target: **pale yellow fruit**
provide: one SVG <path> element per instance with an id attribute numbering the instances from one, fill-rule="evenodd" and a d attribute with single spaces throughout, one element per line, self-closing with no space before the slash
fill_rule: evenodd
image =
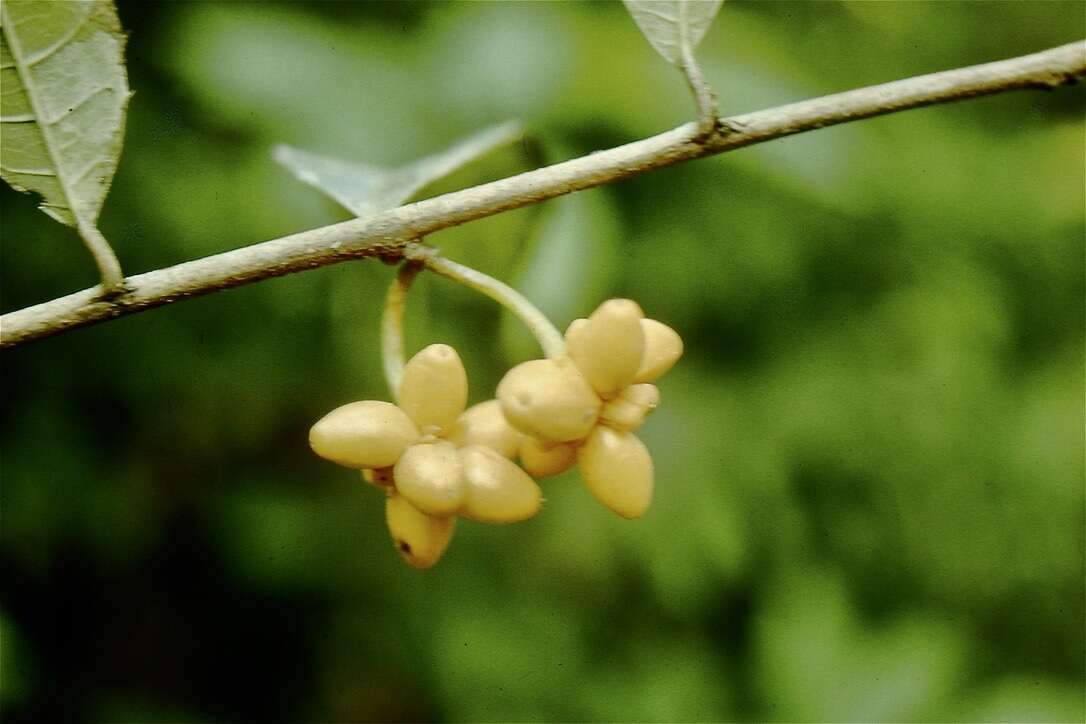
<path id="1" fill-rule="evenodd" d="M 438 517 L 427 515 L 413 506 L 403 497 L 393 492 L 388 498 L 386 504 L 386 519 L 391 536 L 396 547 L 405 561 L 416 568 L 425 569 L 434 565 L 443 555 L 455 531 L 456 517 Z"/>
<path id="2" fill-rule="evenodd" d="M 429 427 L 446 428 L 463 412 L 467 402 L 468 386 L 466 372 L 458 355 L 452 347 L 444 344 L 432 344 L 422 350 L 409 360 L 405 367 L 400 388 L 400 406 L 422 431 Z"/>
<path id="3" fill-rule="evenodd" d="M 474 405 L 459 416 L 446 435 L 446 439 L 460 447 L 476 444 L 488 447 L 508 458 L 513 458 L 516 454 L 522 434 L 510 425 L 503 414 L 498 399 L 493 399 Z"/>
<path id="4" fill-rule="evenodd" d="M 377 469 L 363 469 L 362 476 L 365 481 L 376 486 L 386 488 L 390 488 L 394 487 L 393 467 L 386 467 Z"/>
<path id="5" fill-rule="evenodd" d="M 631 519 L 641 517 L 647 510 L 651 502 L 653 490 L 653 464 L 648 451 L 640 440 L 632 433 L 614 430 L 605 426 L 597 426 L 578 453 L 579 468 L 590 492 L 604 505 L 623 517 Z"/>
<path id="6" fill-rule="evenodd" d="M 569 358 L 531 360 L 516 366 L 503 377 L 497 388 L 497 395 L 502 411 L 509 423 L 525 434 L 554 442 L 565 442 L 583 438 L 595 424 L 601 403 L 600 399 Z"/>
<path id="7" fill-rule="evenodd" d="M 472 445 L 460 449 L 459 453 L 463 467 L 466 490 L 465 500 L 459 512 L 464 516 L 481 522 L 494 523 L 510 523 L 524 520 L 535 515 L 540 507 L 542 495 L 539 487 L 531 477 L 515 464 L 487 446 Z"/>
<path id="8" fill-rule="evenodd" d="M 464 501 L 465 490 L 462 466 L 455 446 L 446 441 L 421 442 L 408 447 L 394 468 L 396 490 L 413 505 L 423 512 L 431 515 L 442 516 L 454 514 Z"/>
<path id="9" fill-rule="evenodd" d="M 575 444 L 565 443 L 552 443 L 541 441 L 531 437 L 524 436 L 519 447 L 519 453 L 522 466 L 530 475 L 538 479 L 548 477 L 559 474 L 569 469 L 576 462 L 577 450 Z"/>
<path id="10" fill-rule="evenodd" d="M 614 428 L 624 431 L 633 431 L 640 427 L 649 413 L 653 411 L 659 404 L 660 396 L 658 388 L 651 384 L 633 384 L 626 388 L 617 396 L 605 403 L 601 410 L 600 421 Z"/>
<path id="11" fill-rule="evenodd" d="M 578 320 L 571 325 L 566 334 L 567 353 L 597 393 L 606 398 L 632 383 L 641 363 L 644 349 L 644 334 L 640 323 L 644 313 L 634 301 L 623 299 L 612 299 L 602 303 L 585 321 Z"/>
<path id="12" fill-rule="evenodd" d="M 638 383 L 651 382 L 666 373 L 680 358 L 684 349 L 682 339 L 675 330 L 660 322 L 650 319 L 642 319 L 640 323 L 644 334 L 645 344 L 643 355 L 634 380 Z"/>
<path id="13" fill-rule="evenodd" d="M 397 406 L 382 401 L 360 401 L 341 406 L 326 415 L 311 428 L 309 438 L 311 448 L 321 457 L 350 468 L 380 468 L 394 465 L 406 448 L 418 438 L 419 432 L 410 418 Z"/>

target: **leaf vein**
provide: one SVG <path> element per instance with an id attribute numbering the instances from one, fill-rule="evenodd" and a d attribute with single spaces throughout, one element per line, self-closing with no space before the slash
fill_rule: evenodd
<path id="1" fill-rule="evenodd" d="M 657 17 L 669 23 L 676 23 L 676 16 L 667 14 L 658 10 L 646 6 L 641 8 L 641 11 L 645 14 Z"/>
<path id="2" fill-rule="evenodd" d="M 29 68 L 45 60 L 57 52 L 63 47 L 87 24 L 93 13 L 93 9 L 88 6 L 86 14 L 63 36 L 52 44 L 33 55 L 26 57 L 23 62 L 28 69 Z"/>
<path id="3" fill-rule="evenodd" d="M 54 170 L 46 168 L 31 168 L 23 169 L 0 164 L 0 167 L 9 172 L 25 175 L 49 177 L 54 177 L 57 175 Z"/>
<path id="4" fill-rule="evenodd" d="M 100 86 L 84 96 L 64 110 L 58 115 L 52 118 L 42 118 L 43 125 L 51 126 L 54 125 L 73 113 L 101 92 L 109 90 L 114 90 L 109 86 Z"/>

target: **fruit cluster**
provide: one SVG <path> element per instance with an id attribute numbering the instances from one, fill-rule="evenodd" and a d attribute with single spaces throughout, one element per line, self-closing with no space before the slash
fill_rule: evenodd
<path id="1" fill-rule="evenodd" d="M 605 505 L 626 518 L 638 518 L 648 509 L 653 489 L 652 461 L 644 445 L 632 434 L 659 402 L 659 392 L 650 382 L 666 372 L 682 354 L 681 338 L 667 326 L 645 318 L 634 301 L 616 299 L 603 303 L 589 318 L 575 321 L 566 333 L 567 356 L 525 362 L 509 371 L 498 386 L 497 397 L 465 410 L 469 387 L 463 364 L 454 349 L 444 344 L 429 345 L 404 366 L 398 405 L 379 401 L 359 401 L 335 409 L 312 426 L 309 443 L 318 456 L 361 471 L 365 480 L 387 490 L 386 517 L 393 540 L 407 562 L 418 568 L 429 568 L 441 558 L 454 532 L 457 516 L 488 523 L 512 523 L 532 517 L 539 509 L 543 497 L 535 479 L 556 474 L 578 463 L 590 491 Z M 519 456 L 523 469 L 511 461 Z"/>
<path id="2" fill-rule="evenodd" d="M 534 360 L 520 364 L 508 372 L 497 387 L 497 396 L 506 419 L 527 436 L 519 451 L 524 468 L 538 478 L 559 473 L 577 463 L 590 492 L 604 505 L 625 518 L 640 518 L 650 505 L 653 489 L 653 464 L 646 447 L 633 433 L 660 402 L 659 390 L 649 383 L 666 373 L 682 355 L 682 340 L 672 328 L 646 317 L 634 301 L 614 298 L 601 304 L 588 318 L 575 320 L 565 333 L 567 357 Z"/>

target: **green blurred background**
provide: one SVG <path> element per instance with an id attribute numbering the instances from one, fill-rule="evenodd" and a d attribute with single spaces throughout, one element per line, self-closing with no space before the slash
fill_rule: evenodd
<path id="1" fill-rule="evenodd" d="M 452 257 L 519 285 L 562 326 L 610 296 L 628 296 L 685 336 L 687 356 L 661 383 L 664 405 L 643 430 L 657 465 L 656 502 L 641 522 L 623 521 L 596 504 L 573 473 L 543 483 L 548 503 L 539 517 L 511 527 L 463 523 L 444 561 L 427 573 L 405 567 L 386 538 L 381 494 L 307 450 L 307 427 L 347 400 L 386 397 L 376 345 L 381 298 L 394 270 L 375 261 L 342 264 L 166 307 L 3 353 L 0 703 L 7 721 L 505 720 L 1080 721 L 1084 716 L 1083 564 L 1084 92 L 1067 89 L 1021 92 L 847 124 L 676 167 L 439 233 L 429 239 Z M 426 193 L 455 189 L 647 136 L 689 119 L 692 105 L 680 76 L 653 53 L 619 3 L 121 3 L 133 97 L 123 158 L 101 222 L 130 274 L 348 218 L 346 212 L 272 163 L 268 149 L 278 141 L 359 161 L 401 164 L 505 118 L 524 119 L 531 138 L 467 168 Z M 728 2 L 698 53 L 727 113 L 739 113 L 858 86 L 1040 50 L 1083 35 L 1086 7 L 1080 2 Z M 538 352 L 493 303 L 444 279 L 421 278 L 408 305 L 410 347 L 449 341 L 463 354 L 475 402 L 490 397 L 505 368 Z M 3 188 L 2 309 L 11 310 L 93 284 L 93 267 L 74 234 Z"/>

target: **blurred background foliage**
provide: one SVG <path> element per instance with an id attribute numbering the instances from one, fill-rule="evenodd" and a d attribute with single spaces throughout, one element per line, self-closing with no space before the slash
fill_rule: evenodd
<path id="1" fill-rule="evenodd" d="M 657 501 L 644 521 L 624 522 L 595 503 L 573 473 L 544 483 L 548 505 L 537 519 L 507 528 L 464 523 L 443 563 L 423 574 L 403 566 L 386 538 L 381 495 L 307 450 L 308 425 L 347 400 L 386 397 L 376 346 L 380 300 L 394 270 L 375 261 L 341 264 L 151 311 L 3 353 L 0 705 L 7 720 L 848 720 L 1079 721 L 1083 719 L 1083 569 L 1084 95 L 1078 88 L 1005 95 L 847 124 L 672 168 L 439 233 L 429 239 L 452 257 L 519 285 L 563 326 L 608 296 L 630 296 L 685 336 L 687 357 L 661 384 L 665 404 L 643 431 L 657 463 Z M 524 118 L 530 139 L 464 169 L 427 193 L 455 189 L 647 136 L 687 120 L 693 109 L 680 76 L 656 56 L 618 3 L 120 3 L 133 90 L 124 154 L 101 224 L 130 274 L 344 219 L 348 214 L 270 161 L 275 142 L 374 163 L 405 163 L 497 121 Z M 1081 2 L 735 2 L 728 2 L 698 53 L 727 113 L 744 112 L 851 87 L 1021 54 L 1078 39 L 1086 18 Z M 504 369 L 537 352 L 490 301 L 442 279 L 422 277 L 409 302 L 409 344 L 449 341 L 463 353 L 475 402 L 490 397 Z M 2 307 L 7 311 L 93 284 L 93 267 L 75 236 L 3 188 Z"/>

